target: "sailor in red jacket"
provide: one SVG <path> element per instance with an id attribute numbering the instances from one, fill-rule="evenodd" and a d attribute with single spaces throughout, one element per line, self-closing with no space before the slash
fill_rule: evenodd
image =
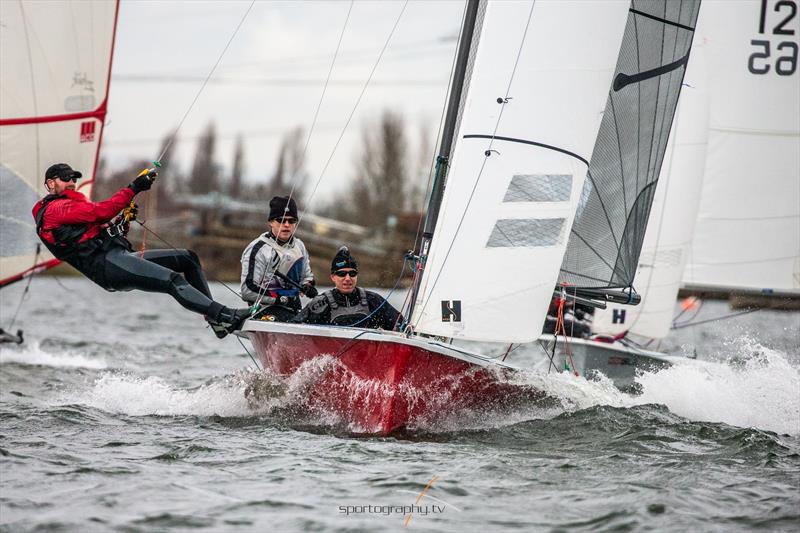
<path id="1" fill-rule="evenodd" d="M 196 254 L 188 250 L 149 250 L 141 254 L 132 252 L 131 244 L 125 237 L 128 225 L 119 215 L 139 192 L 149 190 L 156 176 L 155 172 L 144 171 L 131 184 L 104 201 L 92 203 L 81 193 L 75 190 L 77 180 L 83 175 L 64 163 L 57 163 L 48 168 L 45 174 L 45 184 L 50 194 L 35 204 L 32 211 L 39 237 L 55 257 L 70 264 L 94 282 L 109 291 L 126 291 L 134 289 L 170 294 L 185 308 L 204 315 L 220 339 L 236 329 L 249 314 L 249 309 L 230 309 L 212 300 L 210 291 Z"/>

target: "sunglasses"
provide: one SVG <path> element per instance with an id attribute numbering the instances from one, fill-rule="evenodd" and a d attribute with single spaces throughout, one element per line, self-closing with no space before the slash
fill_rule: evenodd
<path id="1" fill-rule="evenodd" d="M 71 181 L 73 181 L 77 183 L 78 178 L 74 176 L 69 176 L 65 177 L 63 176 L 57 176 L 57 178 L 61 181 L 69 183 Z"/>
<path id="2" fill-rule="evenodd" d="M 356 270 L 350 270 L 346 271 L 340 270 L 334 272 L 334 275 L 340 278 L 344 278 L 349 275 L 352 279 L 358 275 L 358 271 Z"/>
<path id="3" fill-rule="evenodd" d="M 281 218 L 272 219 L 280 224 L 287 223 L 291 225 L 293 225 L 297 224 L 298 220 L 293 218 L 287 218 L 279 219 Z"/>

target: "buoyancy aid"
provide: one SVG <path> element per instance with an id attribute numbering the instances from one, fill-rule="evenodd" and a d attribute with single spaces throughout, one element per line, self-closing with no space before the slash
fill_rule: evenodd
<path id="1" fill-rule="evenodd" d="M 282 245 L 269 231 L 261 236 L 259 240 L 273 250 L 267 268 L 267 272 L 279 272 L 296 283 L 302 283 L 305 260 L 304 249 L 296 245 L 294 237 Z M 278 276 L 273 276 L 268 287 L 269 295 L 273 297 L 286 296 L 296 298 L 299 306 L 299 289 L 286 283 Z"/>
<path id="2" fill-rule="evenodd" d="M 360 287 L 356 287 L 358 297 L 358 301 L 356 305 L 342 305 L 337 302 L 333 295 L 333 291 L 327 291 L 323 293 L 328 303 L 330 310 L 330 323 L 334 325 L 344 326 L 359 325 L 364 325 L 358 323 L 366 318 L 370 313 L 366 291 Z M 344 295 L 345 301 L 349 302 L 348 295 Z"/>
<path id="3" fill-rule="evenodd" d="M 114 237 L 102 230 L 97 236 L 85 240 L 81 240 L 89 229 L 90 224 L 65 224 L 51 231 L 52 236 L 55 242 L 48 241 L 43 234 L 44 216 L 47 209 L 53 202 L 68 198 L 65 194 L 50 194 L 41 200 L 41 205 L 35 217 L 37 235 L 47 248 L 57 259 L 67 262 L 90 279 L 104 287 L 104 281 L 103 276 L 104 272 L 103 265 L 98 260 L 98 252 L 105 252 L 113 246 L 121 246 L 130 251 L 131 247 L 129 242 L 121 236 Z"/>

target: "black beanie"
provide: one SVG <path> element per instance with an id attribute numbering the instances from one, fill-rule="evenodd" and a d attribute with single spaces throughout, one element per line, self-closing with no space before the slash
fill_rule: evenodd
<path id="1" fill-rule="evenodd" d="M 286 217 L 292 217 L 296 219 L 298 218 L 298 212 L 297 205 L 294 199 L 287 196 L 286 197 L 276 196 L 270 200 L 269 207 L 270 207 L 268 219 L 269 221 Z"/>
<path id="2" fill-rule="evenodd" d="M 358 264 L 354 257 L 350 254 L 349 249 L 345 246 L 341 246 L 334 257 L 331 264 L 331 273 L 344 268 L 358 269 Z"/>

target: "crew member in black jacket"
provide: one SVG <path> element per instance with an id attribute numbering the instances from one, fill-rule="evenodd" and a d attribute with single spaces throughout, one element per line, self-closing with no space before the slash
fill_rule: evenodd
<path id="1" fill-rule="evenodd" d="M 330 278 L 336 288 L 321 293 L 308 303 L 292 321 L 313 324 L 320 324 L 390 330 L 399 330 L 403 321 L 402 315 L 383 298 L 379 294 L 357 287 L 358 269 L 357 261 L 350 253 L 347 247 L 342 246 L 332 260 Z"/>

